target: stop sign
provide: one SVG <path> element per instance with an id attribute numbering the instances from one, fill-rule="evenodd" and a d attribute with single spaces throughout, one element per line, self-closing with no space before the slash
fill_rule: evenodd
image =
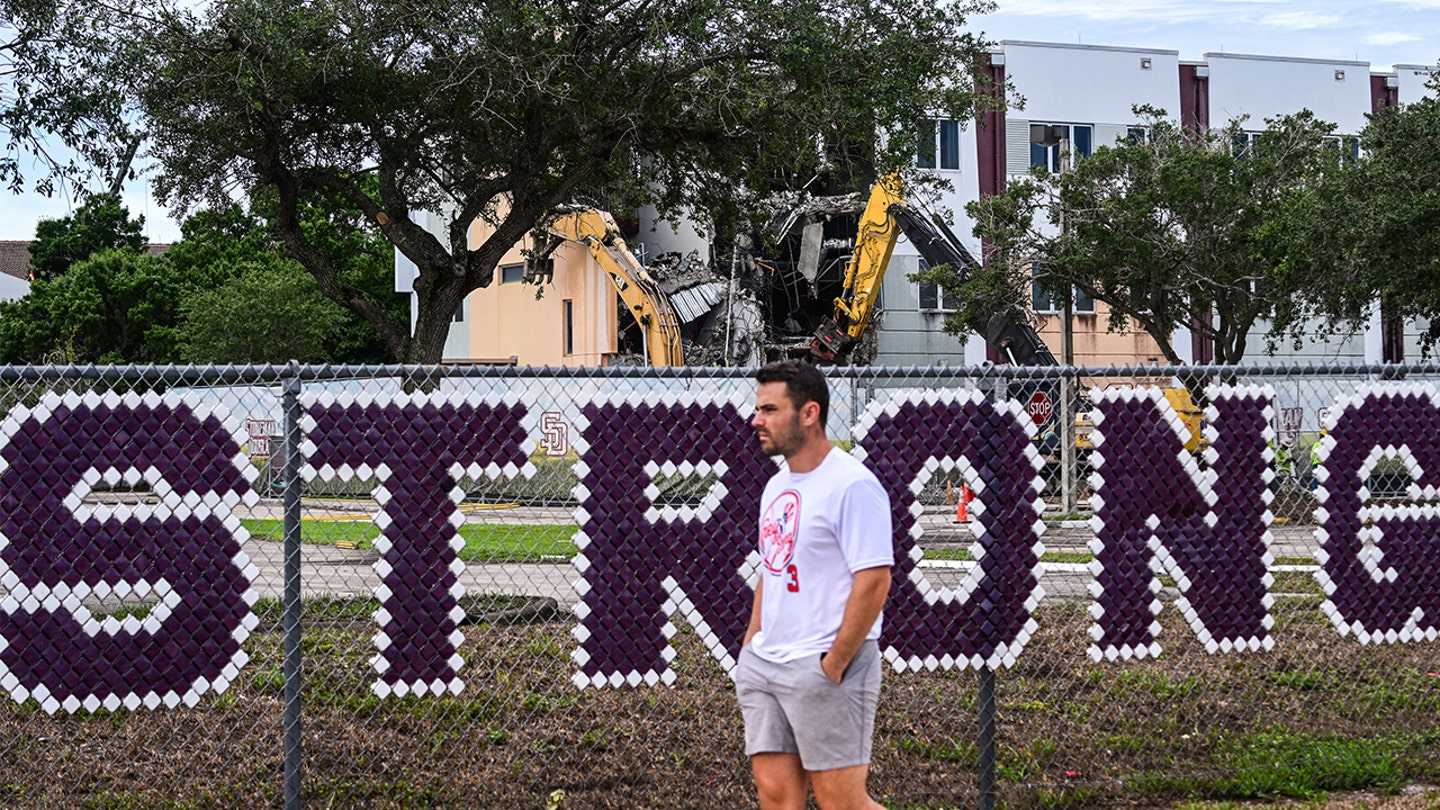
<path id="1" fill-rule="evenodd" d="M 1053 403 L 1049 395 L 1042 390 L 1033 394 L 1028 403 L 1026 410 L 1029 415 L 1036 425 L 1042 425 L 1050 420 L 1053 412 Z"/>

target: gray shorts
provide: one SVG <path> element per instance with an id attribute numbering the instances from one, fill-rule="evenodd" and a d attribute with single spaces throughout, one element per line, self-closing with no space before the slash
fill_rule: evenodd
<path id="1" fill-rule="evenodd" d="M 740 653 L 735 680 L 736 691 L 744 719 L 747 756 L 770 752 L 798 753 L 805 771 L 819 771 L 869 764 L 875 716 L 881 680 L 881 663 L 877 641 L 869 640 L 862 645 L 837 686 L 821 669 L 819 653 L 781 664 L 770 662 L 753 653 L 747 645 Z"/>

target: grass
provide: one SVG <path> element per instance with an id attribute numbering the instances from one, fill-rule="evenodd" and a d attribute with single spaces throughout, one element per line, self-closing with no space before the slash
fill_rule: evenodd
<path id="1" fill-rule="evenodd" d="M 531 525 L 467 523 L 458 530 L 466 545 L 459 553 L 460 559 L 469 562 L 531 562 L 568 560 L 578 552 L 572 541 L 574 526 L 542 524 Z M 321 520 L 307 519 L 302 521 L 302 543 L 318 545 L 340 545 L 362 549 L 371 549 L 379 535 L 379 528 L 369 520 Z M 241 522 L 254 539 L 272 542 L 283 542 L 283 521 L 276 519 L 246 519 Z"/>
<path id="2" fill-rule="evenodd" d="M 1153 774 L 1130 780 L 1130 786 L 1143 794 L 1178 794 L 1192 799 L 1231 800 L 1319 799 L 1329 792 L 1368 789 L 1395 792 L 1408 783 L 1400 764 L 1409 742 L 1398 738 L 1355 737 L 1275 731 L 1251 735 L 1217 745 L 1212 758 L 1219 773 L 1211 775 L 1172 776 Z"/>
<path id="3" fill-rule="evenodd" d="M 1208 655 L 1171 605 L 1162 612 L 1164 653 L 1159 659 L 1095 663 L 1084 658 L 1090 619 L 1083 603 L 1046 603 L 1035 613 L 1039 628 L 1016 665 L 997 672 L 999 800 L 1008 810 L 1062 810 L 1318 796 L 1342 790 L 1393 790 L 1404 784 L 1440 784 L 1440 678 L 1435 677 L 1433 645 L 1362 645 L 1338 635 L 1311 600 L 1287 600 L 1276 605 L 1277 648 L 1263 653 Z M 540 807 L 556 787 L 570 794 L 563 807 L 742 807 L 754 804 L 732 684 L 711 660 L 704 632 L 675 619 L 675 686 L 576 690 L 571 620 L 516 625 L 468 623 L 461 628 L 464 690 L 454 697 L 375 697 L 373 599 L 315 599 L 304 602 L 306 805 L 363 808 L 454 807 Z M 278 805 L 279 702 L 283 691 L 279 602 L 263 600 L 254 606 L 261 622 L 244 646 L 251 659 L 228 690 L 190 709 L 47 715 L 30 705 L 0 713 L 0 750 L 7 772 L 0 805 L 48 807 L 214 807 Z M 886 674 L 875 740 L 874 791 L 906 810 L 972 807 L 979 754 L 975 720 L 978 677 L 968 670 Z M 468 615 L 509 608 L 523 598 L 488 595 L 463 604 Z M 173 787 L 163 800 L 153 792 L 160 783 Z"/>
<path id="4" fill-rule="evenodd" d="M 1052 552 L 1044 553 L 1041 558 L 1042 562 L 1059 564 L 1064 563 L 1087 563 L 1093 560 L 1093 554 L 1078 552 Z M 971 560 L 972 556 L 967 548 L 942 548 L 940 549 L 924 549 L 925 558 L 935 560 L 955 560 L 964 561 Z"/>

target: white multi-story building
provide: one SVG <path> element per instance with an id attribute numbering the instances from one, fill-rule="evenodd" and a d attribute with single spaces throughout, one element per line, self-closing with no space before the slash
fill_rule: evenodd
<path id="1" fill-rule="evenodd" d="M 986 115 L 952 150 L 959 160 L 936 168 L 955 188 L 936 203 L 954 216 L 954 229 L 977 256 L 981 253 L 963 206 L 969 201 L 1004 190 L 1006 180 L 1041 165 L 1057 172 L 1065 150 L 1082 159 L 1098 147 L 1133 135 L 1140 122 L 1132 110 L 1141 105 L 1164 110 L 1183 125 L 1199 129 L 1246 117 L 1246 131 L 1263 132 L 1266 119 L 1310 109 L 1321 120 L 1336 124 L 1343 148 L 1354 149 L 1369 114 L 1380 106 L 1413 101 L 1425 93 L 1431 67 L 1398 65 L 1387 71 L 1375 71 L 1365 62 L 1208 53 L 1199 61 L 1180 60 L 1178 51 L 1013 41 L 1004 41 L 991 53 L 990 76 L 1013 87 L 1007 111 Z M 1265 355 L 1264 324 L 1257 325 L 1247 346 L 1246 361 L 1388 361 L 1418 357 L 1417 326 L 1404 327 L 1381 318 L 1378 306 L 1369 322 L 1353 334 L 1322 336 L 1320 328 L 1310 329 L 1299 350 L 1284 340 L 1275 358 Z M 936 298 L 905 279 L 919 258 L 902 243 L 885 286 L 886 319 L 878 362 L 924 362 L 926 343 L 916 334 L 928 325 L 922 302 Z M 1080 298 L 1073 314 L 1074 361 L 1086 365 L 1158 362 L 1158 350 L 1144 334 L 1106 334 L 1105 306 Z M 1032 300 L 1040 332 L 1058 356 L 1059 313 L 1038 289 Z M 1214 355 L 1195 335 L 1179 334 L 1174 342 L 1183 359 L 1202 364 Z M 973 362 L 977 340 L 971 339 L 965 360 Z M 920 166 L 934 165 L 929 155 L 920 155 Z M 939 153 L 943 161 L 946 145 L 942 129 Z M 921 330 L 907 329 L 918 318 Z"/>
<path id="2" fill-rule="evenodd" d="M 1058 172 L 1064 153 L 1081 160 L 1095 149 L 1137 135 L 1139 105 L 1162 110 L 1183 125 L 1199 130 L 1245 116 L 1247 131 L 1263 132 L 1266 119 L 1306 110 L 1337 126 L 1342 148 L 1353 149 L 1370 113 L 1380 106 L 1411 102 L 1425 95 L 1432 67 L 1400 64 L 1377 72 L 1366 62 L 1208 53 L 1199 60 L 1182 60 L 1177 50 L 1003 41 L 990 53 L 985 72 L 999 86 L 1011 87 L 1006 110 L 987 113 L 978 122 L 926 121 L 918 125 L 917 166 L 931 170 L 950 187 L 931 200 L 917 201 L 941 215 L 973 256 L 984 255 L 964 206 L 980 197 L 1000 193 L 1009 180 L 1039 165 Z M 491 288 L 475 291 L 457 316 L 446 359 L 516 355 L 520 362 L 601 362 L 615 347 L 614 295 L 601 288 L 555 292 L 565 316 L 545 311 L 518 282 L 522 268 L 518 252 Z M 909 280 L 922 263 L 918 252 L 902 238 L 886 274 L 879 302 L 877 363 L 889 365 L 972 365 L 1001 358 L 977 336 L 959 339 L 944 333 L 941 324 L 954 307 L 942 289 Z M 1283 339 L 1276 357 L 1266 355 L 1265 324 L 1256 325 L 1247 345 L 1246 362 L 1376 362 L 1418 358 L 1420 326 L 1383 318 L 1378 305 L 1369 321 L 1352 334 L 1326 335 L 1317 323 L 1297 348 Z M 1072 316 L 1073 361 L 1081 366 L 1161 362 L 1159 347 L 1144 333 L 1108 333 L 1106 305 L 1078 296 Z M 643 261 L 661 252 L 709 254 L 709 237 L 703 228 L 664 222 L 649 208 L 636 212 L 638 232 L 632 242 Z M 1058 358 L 1062 314 L 1038 287 L 1031 294 L 1038 330 Z M 1210 363 L 1214 353 L 1194 334 L 1184 330 L 1171 341 L 1184 361 Z M 545 329 L 545 340 L 504 336 Z M 548 354 L 534 354 L 541 344 L 552 345 Z M 500 326 L 505 315 L 520 326 Z M 771 320 L 784 321 L 786 313 L 770 313 Z"/>

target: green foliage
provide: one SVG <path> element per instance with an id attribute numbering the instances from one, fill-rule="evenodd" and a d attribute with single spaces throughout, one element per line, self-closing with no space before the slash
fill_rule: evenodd
<path id="1" fill-rule="evenodd" d="M 103 204 L 58 223 L 42 222 L 39 230 L 50 235 L 31 246 L 38 259 L 61 269 L 36 281 L 25 299 L 0 304 L 0 359 L 5 362 L 158 363 L 256 363 L 289 361 L 374 363 L 394 361 L 374 328 L 321 294 L 313 278 L 283 253 L 261 220 L 233 206 L 198 213 L 182 224 L 182 239 L 159 257 L 133 250 L 140 224 L 128 219 L 124 208 L 98 197 Z M 333 237 L 324 243 L 353 282 L 379 294 L 391 285 L 390 250 L 381 240 Z M 64 257 L 104 240 L 128 242 L 124 248 L 105 250 L 69 266 Z M 319 234 L 332 230 L 337 211 L 307 210 L 307 226 Z M 384 300 L 391 309 L 405 308 L 405 298 L 391 293 Z"/>
<path id="2" fill-rule="evenodd" d="M 1394 792 L 1406 784 L 1401 761 L 1408 745 L 1401 739 L 1348 737 L 1279 731 L 1259 734 L 1217 744 L 1212 757 L 1225 774 L 1217 776 L 1180 776 L 1149 774 L 1129 780 L 1130 787 L 1149 794 L 1181 794 L 1192 798 L 1258 800 L 1271 800 L 1279 798 L 1312 799 L 1323 797 L 1327 792 L 1375 788 Z"/>
<path id="3" fill-rule="evenodd" d="M 1077 289 L 1110 306 L 1110 329 L 1137 327 L 1155 339 L 1168 362 L 1180 362 L 1170 338 L 1179 327 L 1191 327 L 1214 344 L 1216 363 L 1237 363 L 1243 358 L 1247 336 L 1261 319 L 1272 319 L 1277 330 L 1299 322 L 1312 310 L 1303 294 L 1333 273 L 1344 273 L 1344 258 L 1296 235 L 1296 222 L 1312 215 L 1319 179 L 1339 171 L 1343 157 L 1331 139 L 1332 127 L 1307 112 L 1266 120 L 1263 135 L 1250 139 L 1243 118 L 1199 136 L 1166 118 L 1163 110 L 1136 108 L 1148 136 L 1101 146 L 1068 170 L 1054 175 L 1038 169 L 1000 194 L 968 205 L 978 234 L 992 243 L 995 261 L 964 285 L 953 273 L 932 274 L 964 303 L 945 328 L 958 334 L 996 313 L 1026 309 L 1032 278 L 1063 303 Z"/>
<path id="4" fill-rule="evenodd" d="M 169 261 L 124 249 L 101 252 L 72 266 L 68 272 L 54 281 L 37 280 L 23 299 L 0 303 L 0 360 L 10 363 L 76 362 L 81 363 L 171 363 L 180 361 L 179 302 L 189 289 L 189 281 L 177 274 Z"/>
<path id="5" fill-rule="evenodd" d="M 290 360 L 354 363 L 394 362 L 378 332 L 361 318 L 328 299 L 298 263 L 288 257 L 265 223 L 263 199 L 256 207 L 258 214 L 248 214 L 236 206 L 198 212 L 182 225 L 183 240 L 166 252 L 166 258 L 184 269 L 188 277 L 209 280 L 185 300 L 185 358 L 194 362 L 284 362 Z M 369 292 L 393 313 L 409 310 L 406 298 L 393 293 L 392 249 L 380 238 L 337 226 L 335 222 L 359 216 L 340 201 L 332 199 L 330 207 L 306 206 L 304 227 L 313 234 L 346 279 Z"/>
<path id="6" fill-rule="evenodd" d="M 194 291 L 184 301 L 180 309 L 186 324 L 183 357 L 189 362 L 232 363 L 282 363 L 292 359 L 307 363 L 327 360 L 328 346 L 344 319 L 344 312 L 319 292 L 313 277 L 294 264 L 276 259 L 269 262 L 252 262 L 242 268 L 241 274 L 214 288 Z"/>
<path id="7" fill-rule="evenodd" d="M 1382 108 L 1373 115 L 1360 143 L 1365 157 L 1327 180 L 1314 215 L 1301 233 L 1303 238 L 1319 240 L 1348 256 L 1355 271 L 1344 285 L 1331 285 L 1313 291 L 1335 309 L 1350 299 L 1381 300 L 1384 316 L 1393 319 L 1419 316 L 1431 319 L 1423 347 L 1429 351 L 1440 336 L 1440 152 L 1435 149 L 1436 132 L 1440 130 L 1440 77 L 1432 76 L 1426 96 L 1404 106 Z"/>
<path id="8" fill-rule="evenodd" d="M 59 219 L 41 219 L 37 224 L 35 238 L 28 247 L 35 279 L 53 280 L 64 274 L 74 263 L 90 258 L 94 254 L 105 250 L 126 248 L 138 252 L 145 249 L 144 218 L 132 219 L 118 197 L 106 194 L 92 195 L 70 216 Z"/>
<path id="9" fill-rule="evenodd" d="M 5 0 L 0 3 L 0 74 L 6 79 L 0 109 L 0 181 L 13 193 L 19 193 L 28 185 L 48 197 L 98 173 L 111 180 L 116 173 L 129 171 L 124 156 L 131 141 L 125 107 L 130 99 L 125 90 L 136 66 L 110 36 L 126 9 L 127 0 Z M 21 154 L 34 157 L 33 163 L 20 164 Z M 57 148 L 61 143 L 74 153 Z M 27 178 L 26 170 L 37 172 Z"/>
<path id="10" fill-rule="evenodd" d="M 731 223 L 770 193 L 823 174 L 839 185 L 913 163 L 913 123 L 924 116 L 971 120 L 981 99 L 970 79 L 984 43 L 964 29 L 966 16 L 990 9 L 989 0 L 795 3 L 691 0 L 664 3 L 550 2 L 459 3 L 452 0 L 334 3 L 281 0 L 223 0 L 198 8 L 179 2 L 133 18 L 117 36 L 139 61 L 133 90 L 151 140 L 149 154 L 162 168 L 156 188 L 166 201 L 186 207 L 229 200 L 236 189 L 266 202 L 272 231 L 329 296 L 373 325 L 396 356 L 411 362 L 437 362 L 454 312 L 468 292 L 491 283 L 500 258 L 567 202 L 618 208 L 650 200 L 663 212 Z M 327 236 L 306 227 L 305 207 L 335 200 L 360 213 L 336 232 L 381 236 L 417 266 L 418 317 L 412 337 L 407 319 L 338 266 Z M 443 212 L 438 236 L 411 218 L 416 211 Z M 470 224 L 479 218 L 486 224 L 471 242 Z"/>

